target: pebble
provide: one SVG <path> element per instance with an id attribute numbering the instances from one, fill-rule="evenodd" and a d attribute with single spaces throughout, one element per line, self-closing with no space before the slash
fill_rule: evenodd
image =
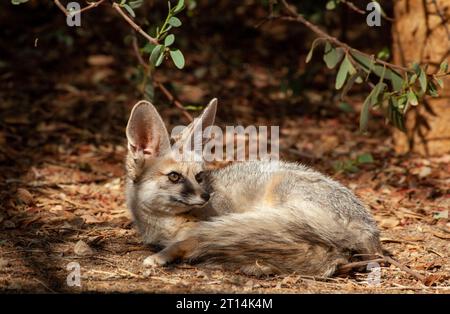
<path id="1" fill-rule="evenodd" d="M 80 240 L 75 244 L 74 248 L 74 252 L 76 255 L 83 256 L 88 256 L 93 255 L 94 252 L 88 244 L 81 240 Z"/>

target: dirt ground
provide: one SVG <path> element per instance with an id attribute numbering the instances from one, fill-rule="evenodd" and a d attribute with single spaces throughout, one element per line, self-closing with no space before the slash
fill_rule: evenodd
<path id="1" fill-rule="evenodd" d="M 450 205 L 450 155 L 424 159 L 414 155 L 401 157 L 394 154 L 390 132 L 381 117 L 374 114 L 368 135 L 359 134 L 357 123 L 362 98 L 357 94 L 351 95 L 346 106 L 339 108 L 335 97 L 324 82 L 315 82 L 320 88 L 293 96 L 278 89 L 286 72 L 282 67 L 267 68 L 262 60 L 242 66 L 220 63 L 222 57 L 209 50 L 187 53 L 188 70 L 182 72 L 171 69 L 158 74 L 160 81 L 171 85 L 178 98 L 185 104 L 206 104 L 211 97 L 219 97 L 218 125 L 281 125 L 281 153 L 283 158 L 308 164 L 342 182 L 356 193 L 368 206 L 378 222 L 382 233 L 382 244 L 401 265 L 382 265 L 379 285 L 371 284 L 369 272 L 353 273 L 344 277 L 326 279 L 291 275 L 262 278 L 249 277 L 236 273 L 181 264 L 159 269 L 144 269 L 141 261 L 153 251 L 142 244 L 132 225 L 124 203 L 124 189 L 125 123 L 132 105 L 140 97 L 131 81 L 137 63 L 130 54 L 103 46 L 78 51 L 74 60 L 70 52 L 54 48 L 42 38 L 38 46 L 12 53 L 26 41 L 19 36 L 17 48 L 0 41 L 0 49 L 5 53 L 0 80 L 0 292 L 153 292 L 312 293 L 317 292 L 350 293 L 450 293 L 450 223 L 447 215 Z M 166 122 L 172 126 L 187 122 L 175 106 L 168 104 L 160 92 L 156 91 L 157 103 Z M 66 267 L 73 262 L 80 263 L 81 287 L 69 286 L 66 279 L 72 271 Z M 358 164 L 355 160 L 370 153 L 374 160 Z M 212 69 L 203 60 L 214 60 L 219 63 Z M 290 64 L 288 55 L 279 59 L 280 64 Z M 83 48 L 83 38 L 76 43 Z M 11 43 L 15 34 L 8 34 Z"/>
<path id="2" fill-rule="evenodd" d="M 313 159 L 320 169 L 342 181 L 367 203 L 380 225 L 383 245 L 401 263 L 427 278 L 425 284 L 396 266 L 382 267 L 380 286 L 367 284 L 368 273 L 357 273 L 345 278 L 334 278 L 327 280 L 293 275 L 258 279 L 231 272 L 205 269 L 187 265 L 179 265 L 158 269 L 144 269 L 140 263 L 152 250 L 143 246 L 131 223 L 124 204 L 123 171 L 124 144 L 110 144 L 98 134 L 90 134 L 65 122 L 55 120 L 38 125 L 26 136 L 19 131 L 19 125 L 32 123 L 33 114 L 16 117 L 14 122 L 6 117 L 9 133 L 2 132 L 4 137 L 15 136 L 28 145 L 20 147 L 2 146 L 2 155 L 6 162 L 1 169 L 2 178 L 0 224 L 0 289 L 4 292 L 171 292 L 259 292 L 263 293 L 354 292 L 403 292 L 448 293 L 450 288 L 449 242 L 450 238 L 448 217 L 450 177 L 450 156 L 424 159 L 416 157 L 402 159 L 392 155 L 389 140 L 371 139 L 337 126 L 339 120 L 333 119 L 323 120 L 318 124 L 307 117 L 296 118 L 294 122 L 303 126 L 301 133 L 282 131 L 283 143 L 294 142 L 300 145 L 312 146 L 311 151 L 319 152 Z M 345 155 L 368 151 L 374 152 L 375 162 L 364 166 L 355 174 L 336 173 L 330 168 L 327 156 L 331 152 Z M 67 267 L 72 261 L 81 265 L 81 288 L 67 286 L 66 279 L 70 272 Z M 75 244 L 81 240 L 93 250 L 92 255 L 83 257 L 84 251 L 75 250 Z M 49 143 L 50 137 L 63 137 L 58 143 Z"/>

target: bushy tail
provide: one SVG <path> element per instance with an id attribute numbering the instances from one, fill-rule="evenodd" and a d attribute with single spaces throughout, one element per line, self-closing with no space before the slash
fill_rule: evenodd
<path id="1" fill-rule="evenodd" d="M 220 264 L 227 268 L 240 269 L 245 273 L 257 275 L 279 273 L 294 273 L 315 276 L 331 276 L 336 270 L 339 265 L 347 263 L 352 253 L 352 249 L 332 237 L 343 230 L 337 225 L 325 227 L 319 230 L 301 220 L 274 212 L 267 212 L 255 211 L 221 216 L 212 221 L 202 223 L 189 234 L 196 239 L 196 246 L 184 257 L 189 260 L 210 264 Z M 323 230 L 331 230 L 328 234 Z"/>

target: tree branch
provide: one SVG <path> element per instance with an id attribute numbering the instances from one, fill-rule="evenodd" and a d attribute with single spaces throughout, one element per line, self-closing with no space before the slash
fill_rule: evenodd
<path id="1" fill-rule="evenodd" d="M 368 13 L 362 9 L 358 7 L 352 2 L 348 0 L 339 0 L 352 10 L 362 15 L 366 15 Z M 394 21 L 394 19 L 387 16 L 386 15 L 383 11 L 381 15 L 385 20 L 392 22 Z"/>
<path id="2" fill-rule="evenodd" d="M 279 16 L 275 18 L 289 21 L 293 21 L 298 22 L 302 24 L 308 28 L 320 37 L 325 39 L 333 44 L 342 48 L 348 52 L 357 52 L 369 58 L 373 58 L 373 60 L 377 63 L 388 67 L 394 69 L 399 70 L 403 72 L 413 72 L 413 71 L 405 67 L 393 64 L 377 58 L 374 59 L 372 55 L 365 53 L 353 48 L 347 44 L 342 42 L 335 37 L 330 35 L 321 29 L 316 25 L 305 19 L 302 15 L 297 13 L 285 0 L 281 0 L 281 2 L 289 14 L 291 16 Z"/>
<path id="3" fill-rule="evenodd" d="M 153 78 L 153 82 L 155 86 L 159 88 L 170 103 L 173 103 L 181 112 L 187 119 L 190 122 L 194 121 L 192 116 L 186 109 L 182 104 L 182 103 L 178 101 L 162 83 L 158 81 Z M 138 60 L 138 61 L 145 70 L 147 73 L 147 75 L 150 75 L 151 68 L 144 60 L 141 55 L 139 51 L 139 48 L 136 37 L 133 37 L 133 42 L 132 40 L 133 48 L 133 49 Z"/>
<path id="4" fill-rule="evenodd" d="M 63 5 L 61 4 L 59 0 L 54 0 L 55 5 L 67 16 L 69 13 Z"/>
<path id="5" fill-rule="evenodd" d="M 352 10 L 362 15 L 365 15 L 366 13 L 365 11 L 358 7 L 352 2 L 345 0 L 341 0 L 341 2 L 343 2 L 348 7 Z"/>
<path id="6" fill-rule="evenodd" d="M 157 45 L 159 44 L 158 39 L 154 38 L 148 34 L 127 15 L 122 9 L 118 3 L 114 2 L 113 1 L 112 6 L 121 16 L 132 28 L 143 36 L 151 43 Z M 71 15 L 72 16 L 94 8 L 95 8 L 101 4 L 107 0 L 101 0 L 94 2 L 90 3 L 86 7 L 82 8 L 78 11 L 70 12 L 61 4 L 60 0 L 54 0 L 55 5 L 67 16 Z"/>
<path id="7" fill-rule="evenodd" d="M 154 80 L 153 80 L 155 84 L 162 92 L 169 101 L 174 104 L 177 108 L 181 110 L 182 114 L 191 122 L 193 121 L 193 117 L 190 114 L 178 100 L 171 94 L 161 82 Z"/>
<path id="8" fill-rule="evenodd" d="M 61 4 L 59 0 L 54 0 L 54 2 L 56 5 L 66 16 L 79 14 L 85 11 L 89 10 L 98 6 L 104 2 L 105 2 L 105 0 L 101 0 L 94 2 L 89 3 L 86 7 L 82 8 L 79 10 L 71 12 L 67 11 L 67 9 Z"/>
<path id="9" fill-rule="evenodd" d="M 157 39 L 154 38 L 141 29 L 142 28 L 135 23 L 122 9 L 118 4 L 114 2 L 112 6 L 123 18 L 129 25 L 133 27 L 133 29 L 139 33 L 143 36 L 151 43 L 157 45 L 159 44 Z"/>

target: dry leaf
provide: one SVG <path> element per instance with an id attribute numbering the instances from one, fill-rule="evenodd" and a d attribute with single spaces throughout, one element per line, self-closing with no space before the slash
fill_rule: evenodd
<path id="1" fill-rule="evenodd" d="M 27 205 L 31 205 L 35 202 L 34 201 L 32 194 L 27 190 L 23 188 L 18 188 L 17 191 L 17 198 L 23 203 Z"/>
<path id="2" fill-rule="evenodd" d="M 114 59 L 112 56 L 106 55 L 92 55 L 88 57 L 88 64 L 92 66 L 106 66 L 111 64 L 114 63 Z"/>
<path id="3" fill-rule="evenodd" d="M 399 219 L 398 219 L 395 217 L 385 217 L 387 218 L 382 218 L 380 222 L 380 227 L 388 229 L 391 228 L 398 226 L 400 223 Z"/>

